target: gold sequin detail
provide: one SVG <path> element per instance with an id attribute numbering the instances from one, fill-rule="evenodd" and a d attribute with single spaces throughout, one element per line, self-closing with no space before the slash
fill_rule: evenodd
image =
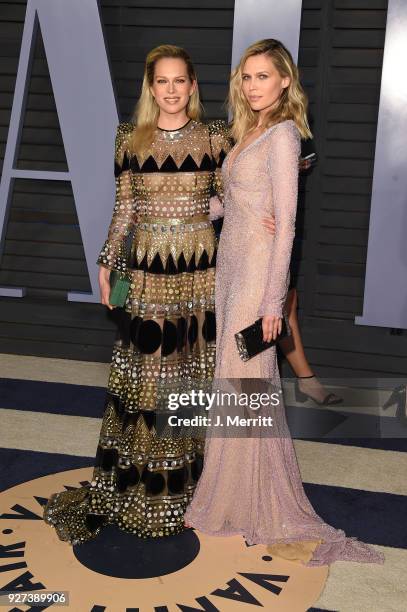
<path id="1" fill-rule="evenodd" d="M 128 122 L 118 126 L 115 144 L 116 198 L 108 234 L 98 259 L 100 265 L 126 273 L 131 282 L 125 307 L 116 311 L 120 324 L 113 350 L 106 401 L 94 470 L 90 484 L 75 491 L 64 491 L 51 497 L 44 510 L 44 519 L 55 528 L 61 538 L 74 544 L 95 538 L 104 524 L 113 523 L 139 537 L 162 537 L 182 531 L 185 508 L 192 498 L 203 462 L 203 437 L 194 434 L 176 437 L 170 428 L 164 428 L 158 436 L 156 417 L 162 399 L 169 390 L 183 390 L 185 384 L 205 383 L 213 378 L 215 363 L 214 309 L 216 237 L 209 216 L 211 195 L 223 198 L 220 165 L 231 144 L 225 122 L 213 122 L 210 126 L 191 121 L 172 138 L 157 130 L 149 153 L 141 160 L 129 152 L 129 138 L 134 126 Z"/>

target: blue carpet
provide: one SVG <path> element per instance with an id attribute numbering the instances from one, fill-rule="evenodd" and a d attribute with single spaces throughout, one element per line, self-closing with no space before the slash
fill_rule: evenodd
<path id="1" fill-rule="evenodd" d="M 37 381 L 6 379 L 2 378 L 0 382 L 0 408 L 75 416 L 102 417 L 106 392 L 105 388 L 97 387 Z"/>
<path id="2" fill-rule="evenodd" d="M 383 492 L 372 492 L 348 488 L 304 483 L 305 491 L 316 512 L 328 523 L 367 543 L 398 548 L 407 548 L 407 529 L 399 529 L 407 512 L 407 496 L 396 495 Z M 317 409 L 288 406 L 287 411 L 288 419 L 302 439 L 306 433 L 308 440 L 369 448 L 407 452 L 407 432 L 399 437 L 396 419 L 387 418 L 380 422 L 380 428 L 385 422 L 385 431 L 391 435 L 384 438 L 376 437 L 378 423 L 377 416 L 322 412 Z M 98 387 L 8 379 L 0 379 L 0 408 L 63 415 L 101 418 L 107 390 Z M 93 458 L 41 452 L 0 448 L 0 491 L 31 480 L 56 473 L 84 467 L 93 467 Z M 94 562 L 100 560 L 93 549 L 83 547 L 80 554 L 87 554 L 91 560 L 88 564 L 92 570 Z M 111 533 L 107 527 L 103 536 L 93 546 L 99 547 L 110 543 Z M 372 432 L 372 436 L 362 436 L 358 438 L 353 435 L 354 431 Z M 323 612 L 320 608 L 311 607 L 307 612 Z M 140 564 L 141 571 L 146 572 L 144 565 Z M 191 555 L 196 554 L 192 546 Z M 167 570 L 164 562 L 163 573 Z M 300 422 L 305 417 L 308 422 Z M 331 437 L 333 430 L 337 435 Z M 95 454 L 97 444 L 95 439 Z"/>
<path id="3" fill-rule="evenodd" d="M 402 526 L 402 518 L 407 512 L 407 497 L 399 495 L 381 492 L 374 492 L 341 487 L 304 483 L 305 492 L 315 510 L 327 523 L 344 530 L 348 536 L 354 536 L 363 541 L 373 544 L 407 549 L 407 529 Z"/>
<path id="4" fill-rule="evenodd" d="M 304 489 L 317 513 L 328 523 L 343 530 L 349 535 L 369 543 L 400 548 L 407 548 L 407 529 L 400 530 L 400 521 L 407 511 L 407 497 L 385 493 L 379 493 L 347 488 L 304 483 Z M 4 490 L 18 484 L 43 476 L 59 472 L 93 465 L 93 458 L 74 457 L 67 455 L 9 449 L 0 449 L 0 490 Z"/>
<path id="5" fill-rule="evenodd" d="M 22 483 L 44 476 L 60 472 L 89 466 L 93 466 L 94 460 L 90 458 L 42 452 L 0 448 L 0 492 Z"/>
<path id="6" fill-rule="evenodd" d="M 305 483 L 304 488 L 315 510 L 326 522 L 344 530 L 348 534 L 368 543 L 399 548 L 407 548 L 407 530 L 400 530 L 400 518 L 407 513 L 407 497 L 381 492 L 372 492 L 354 489 Z M 102 417 L 106 392 L 104 388 L 76 385 L 7 379 L 0 379 L 1 408 L 6 408 L 75 416 Z M 64 471 L 93 465 L 93 458 L 11 449 L 0 449 L 0 491 L 42 476 Z M 372 448 L 395 450 L 407 452 L 407 439 L 398 438 L 390 439 L 361 439 L 344 437 L 332 438 L 309 437 L 310 440 Z M 326 413 L 316 410 L 301 408 L 301 420 L 305 414 L 315 420 L 320 415 L 320 429 L 326 433 L 333 429 L 342 428 L 349 415 Z M 300 413 L 295 406 L 288 410 L 294 422 Z M 350 415 L 351 419 L 355 416 L 360 419 L 360 415 Z M 370 418 L 378 421 L 376 416 Z M 95 439 L 95 455 L 97 445 Z"/>
<path id="7" fill-rule="evenodd" d="M 379 417 L 372 415 L 361 415 L 320 410 L 295 406 L 287 406 L 287 418 L 293 438 L 298 438 L 315 441 L 350 445 L 371 448 L 407 452 L 407 429 L 400 427 L 396 419 L 391 417 Z M 0 378 L 0 408 L 77 416 L 100 418 L 103 413 L 106 390 L 100 387 Z"/>

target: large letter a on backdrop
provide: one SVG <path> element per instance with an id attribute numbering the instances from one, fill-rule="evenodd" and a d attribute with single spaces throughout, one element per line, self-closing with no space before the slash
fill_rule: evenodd
<path id="1" fill-rule="evenodd" d="M 20 57 L 0 189 L 0 227 L 1 232 L 0 255 L 2 255 L 14 180 L 21 179 L 62 180 L 71 182 L 79 221 L 92 292 L 88 293 L 68 293 L 68 300 L 95 302 L 99 301 L 96 260 L 110 221 L 114 198 L 113 150 L 118 116 L 97 0 L 28 0 Z M 38 26 L 40 26 L 68 165 L 69 172 L 48 172 L 16 169 L 15 165 L 21 134 L 33 52 Z M 24 288 L 0 288 L 0 295 L 20 297 L 24 294 Z"/>

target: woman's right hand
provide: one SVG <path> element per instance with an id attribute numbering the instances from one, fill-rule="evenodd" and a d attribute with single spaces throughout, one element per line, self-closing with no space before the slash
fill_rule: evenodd
<path id="1" fill-rule="evenodd" d="M 278 317 L 274 315 L 266 315 L 262 317 L 263 342 L 271 342 L 271 340 L 276 340 L 279 334 L 281 334 L 282 328 L 282 317 Z"/>
<path id="2" fill-rule="evenodd" d="M 103 266 L 99 266 L 99 274 L 98 278 L 100 290 L 101 299 L 101 303 L 106 306 L 111 310 L 113 310 L 114 306 L 110 304 L 109 300 L 110 294 L 110 270 Z"/>

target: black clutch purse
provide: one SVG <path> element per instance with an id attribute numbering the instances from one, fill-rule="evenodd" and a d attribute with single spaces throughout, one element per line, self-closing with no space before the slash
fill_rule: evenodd
<path id="1" fill-rule="evenodd" d="M 286 316 L 283 315 L 282 322 L 282 330 L 275 340 L 268 342 L 263 342 L 262 318 L 258 319 L 255 323 L 235 334 L 235 337 L 239 354 L 243 361 L 247 361 L 256 355 L 269 348 L 284 337 L 291 335 L 291 330 L 286 320 Z"/>

